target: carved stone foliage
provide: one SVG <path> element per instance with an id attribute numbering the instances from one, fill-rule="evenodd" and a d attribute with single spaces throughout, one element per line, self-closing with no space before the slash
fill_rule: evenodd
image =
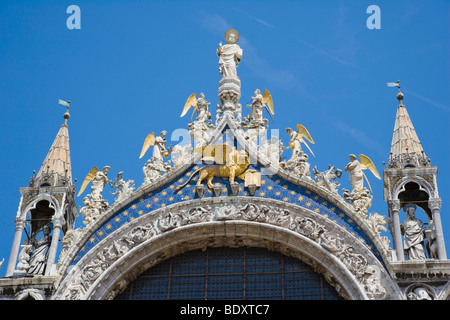
<path id="1" fill-rule="evenodd" d="M 140 224 L 136 221 L 128 226 L 129 231 L 118 236 L 112 235 L 83 257 L 75 269 L 76 275 L 69 275 L 61 293 L 58 294 L 58 299 L 86 299 L 94 283 L 110 268 L 113 264 L 143 243 L 149 243 L 153 240 L 175 229 L 191 225 L 200 225 L 208 222 L 231 221 L 248 221 L 272 225 L 283 228 L 289 232 L 293 232 L 312 241 L 321 248 L 338 259 L 355 277 L 370 299 L 378 299 L 383 298 L 386 292 L 381 282 L 379 267 L 374 257 L 371 264 L 363 254 L 367 251 L 362 244 L 355 244 L 355 239 L 350 239 L 343 230 L 338 230 L 329 222 L 325 223 L 322 217 L 290 210 L 288 206 L 276 205 L 269 205 L 263 202 L 253 201 L 252 202 L 211 205 L 205 204 L 177 210 L 163 210 L 154 215 L 142 217 L 145 222 Z M 106 298 L 111 298 L 127 285 L 119 281 Z"/>

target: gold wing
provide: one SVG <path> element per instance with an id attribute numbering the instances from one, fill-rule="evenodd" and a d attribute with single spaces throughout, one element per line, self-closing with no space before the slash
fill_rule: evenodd
<path id="1" fill-rule="evenodd" d="M 83 183 L 77 196 L 78 197 L 83 193 L 87 186 L 94 178 L 98 170 L 99 169 L 95 166 L 94 166 L 87 175 Z"/>
<path id="2" fill-rule="evenodd" d="M 185 104 L 184 108 L 180 117 L 183 117 L 192 106 L 196 107 L 197 105 L 196 93 L 192 93 L 188 98 Z"/>
<path id="3" fill-rule="evenodd" d="M 216 145 L 210 145 L 199 148 L 195 148 L 194 150 L 198 153 L 202 154 L 202 160 L 207 161 L 213 161 L 217 164 L 223 164 L 227 163 L 228 160 L 230 155 L 235 149 L 231 146 L 227 144 L 220 144 Z"/>
<path id="4" fill-rule="evenodd" d="M 381 178 L 375 166 L 370 158 L 362 154 L 359 155 L 360 161 L 360 165 L 362 170 L 369 169 L 374 175 L 374 176 L 380 180 L 381 180 Z"/>
<path id="5" fill-rule="evenodd" d="M 310 143 L 315 144 L 315 143 L 307 129 L 303 126 L 299 124 L 297 124 L 297 131 L 298 135 L 297 136 L 299 140 L 303 138 L 303 137 L 307 139 Z"/>
<path id="6" fill-rule="evenodd" d="M 140 158 L 142 158 L 145 154 L 150 146 L 154 146 L 156 140 L 153 132 L 146 137 L 146 138 L 143 145 L 139 159 Z"/>
<path id="7" fill-rule="evenodd" d="M 274 115 L 273 101 L 272 98 L 271 94 L 266 90 L 264 89 L 263 99 L 262 100 L 263 104 L 267 104 L 269 108 L 271 114 Z"/>
<path id="8" fill-rule="evenodd" d="M 308 131 L 305 127 L 299 124 L 297 126 L 297 138 L 299 141 L 304 143 L 314 157 L 315 157 L 314 153 L 313 152 L 309 146 L 303 138 L 306 138 L 310 143 L 315 144 L 315 143 Z"/>

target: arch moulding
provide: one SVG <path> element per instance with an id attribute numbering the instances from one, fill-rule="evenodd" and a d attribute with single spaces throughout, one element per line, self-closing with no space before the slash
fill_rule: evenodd
<path id="1" fill-rule="evenodd" d="M 298 259 L 312 266 L 316 272 L 321 273 L 343 298 L 355 300 L 370 299 L 403 299 L 398 286 L 391 278 L 382 264 L 368 248 L 353 235 L 328 219 L 302 207 L 273 199 L 238 197 L 232 199 L 224 197 L 213 198 L 192 200 L 158 209 L 125 224 L 110 234 L 92 248 L 76 264 L 69 266 L 67 274 L 62 275 L 53 299 L 70 299 L 89 300 L 112 299 L 143 272 L 149 268 L 173 256 L 196 249 L 211 247 L 263 247 Z"/>

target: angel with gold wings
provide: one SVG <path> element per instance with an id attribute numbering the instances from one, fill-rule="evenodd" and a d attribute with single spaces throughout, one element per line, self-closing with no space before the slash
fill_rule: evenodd
<path id="1" fill-rule="evenodd" d="M 354 154 L 349 155 L 350 162 L 345 166 L 345 171 L 348 171 L 350 179 L 350 183 L 353 189 L 352 193 L 360 191 L 363 189 L 363 183 L 365 178 L 367 182 L 370 190 L 372 192 L 371 187 L 366 175 L 364 174 L 363 170 L 369 169 L 373 173 L 375 177 L 381 180 L 381 178 L 376 168 L 371 159 L 366 156 L 362 154 L 359 155 L 360 160 L 359 162 Z"/>
<path id="2" fill-rule="evenodd" d="M 295 159 L 300 157 L 304 154 L 301 148 L 301 143 L 304 143 L 309 150 L 313 156 L 315 156 L 308 144 L 306 143 L 305 139 L 309 141 L 312 145 L 313 144 L 315 143 L 307 129 L 303 126 L 299 124 L 297 124 L 297 131 L 295 131 L 290 128 L 286 128 L 286 133 L 290 136 L 289 147 L 292 148 L 292 154 L 291 159 Z"/>
<path id="3" fill-rule="evenodd" d="M 211 115 L 208 109 L 210 102 L 209 102 L 205 100 L 205 96 L 202 92 L 197 100 L 196 95 L 197 94 L 193 93 L 188 97 L 188 98 L 185 104 L 184 108 L 180 117 L 182 117 L 188 112 L 191 107 L 195 107 L 191 116 L 191 122 L 195 112 L 197 112 L 197 116 L 196 121 L 206 123 L 211 117 Z"/>
<path id="4" fill-rule="evenodd" d="M 102 200 L 102 193 L 105 185 L 109 183 L 109 178 L 108 180 L 107 174 L 110 169 L 110 166 L 105 166 L 102 171 L 98 171 L 98 167 L 94 166 L 87 175 L 83 183 L 77 196 L 80 196 L 84 191 L 90 182 L 92 182 L 91 191 L 91 199 L 95 201 Z"/>
<path id="5" fill-rule="evenodd" d="M 264 88 L 264 94 L 262 95 L 259 89 L 255 89 L 255 97 L 251 97 L 253 101 L 251 105 L 246 105 L 252 108 L 252 110 L 248 120 L 251 122 L 259 123 L 263 123 L 263 107 L 267 110 L 273 121 L 272 115 L 274 115 L 273 102 L 271 94 L 266 90 Z"/>
<path id="6" fill-rule="evenodd" d="M 165 145 L 166 141 L 165 137 L 167 133 L 166 131 L 162 131 L 159 136 L 155 137 L 154 133 L 153 132 L 148 135 L 145 140 L 142 148 L 141 153 L 139 158 L 142 158 L 145 154 L 150 146 L 154 146 L 153 147 L 152 161 L 163 163 L 163 157 L 168 157 L 170 153 L 170 151 L 166 149 Z"/>

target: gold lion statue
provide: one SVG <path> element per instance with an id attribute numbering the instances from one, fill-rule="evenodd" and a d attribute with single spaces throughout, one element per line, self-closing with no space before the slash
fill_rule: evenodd
<path id="1" fill-rule="evenodd" d="M 211 190 L 214 186 L 212 182 L 214 177 L 228 178 L 231 185 L 235 182 L 235 177 L 242 179 L 244 179 L 244 172 L 248 169 L 250 162 L 250 158 L 247 152 L 244 150 L 237 151 L 235 147 L 232 147 L 226 144 L 220 145 L 213 145 L 195 149 L 195 151 L 201 153 L 203 156 L 202 160 L 207 161 L 213 161 L 217 164 L 208 165 L 195 171 L 184 184 L 177 187 L 174 191 L 178 191 L 187 185 L 194 175 L 198 173 L 199 175 L 196 185 L 201 185 L 203 180 L 207 178 L 207 185 Z"/>

